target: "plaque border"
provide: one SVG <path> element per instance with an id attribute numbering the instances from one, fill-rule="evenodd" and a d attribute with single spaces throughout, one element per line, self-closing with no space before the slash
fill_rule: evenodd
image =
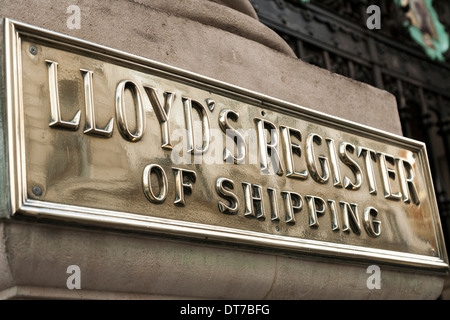
<path id="1" fill-rule="evenodd" d="M 122 229 L 145 231 L 154 233 L 209 240 L 250 246 L 286 252 L 292 252 L 347 261 L 369 263 L 379 263 L 397 267 L 407 267 L 428 272 L 447 273 L 449 268 L 447 255 L 425 144 L 421 142 L 323 113 L 191 72 L 148 59 L 90 42 L 9 19 L 3 18 L 3 71 L 5 86 L 3 101 L 7 115 L 2 116 L 7 125 L 2 127 L 6 138 L 6 180 L 8 193 L 8 212 L 2 212 L 2 218 L 10 219 L 17 213 L 27 215 Z M 369 138 L 407 148 L 417 153 L 423 168 L 431 208 L 431 215 L 437 246 L 436 257 L 360 246 L 291 237 L 225 227 L 147 216 L 125 212 L 106 210 L 35 200 L 27 197 L 23 104 L 22 100 L 21 57 L 21 36 L 27 36 L 74 50 L 94 53 L 95 55 L 144 67 L 158 72 L 173 80 L 187 79 L 201 84 L 204 89 L 209 87 L 226 95 L 239 96 L 240 100 L 258 104 L 274 111 L 287 110 L 294 115 L 301 115 L 304 119 Z"/>

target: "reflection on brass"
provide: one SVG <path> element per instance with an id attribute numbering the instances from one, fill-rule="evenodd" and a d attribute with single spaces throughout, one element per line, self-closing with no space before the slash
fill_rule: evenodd
<path id="1" fill-rule="evenodd" d="M 245 146 L 245 139 L 241 133 L 235 129 L 229 124 L 228 119 L 229 118 L 235 122 L 239 119 L 239 113 L 229 109 L 225 109 L 220 112 L 219 119 L 219 125 L 223 132 L 228 136 L 232 138 L 236 141 L 237 147 L 237 155 L 235 156 L 231 150 L 225 147 L 224 149 L 223 156 L 224 161 L 228 163 L 229 162 L 236 164 L 242 164 L 245 160 L 246 151 Z"/>
<path id="2" fill-rule="evenodd" d="M 156 92 L 156 89 L 152 87 L 143 87 L 147 93 L 151 103 L 154 109 L 160 124 L 161 128 L 161 138 L 162 140 L 161 147 L 165 149 L 172 150 L 172 146 L 170 138 L 170 131 L 169 120 L 170 114 L 173 104 L 176 95 L 172 92 L 164 92 L 164 108 L 161 104 Z"/>
<path id="3" fill-rule="evenodd" d="M 262 195 L 262 187 L 259 185 L 246 182 L 241 182 L 244 190 L 245 208 L 244 216 L 260 218 L 265 219 L 265 212 L 263 200 Z"/>
<path id="4" fill-rule="evenodd" d="M 301 142 L 301 132 L 298 130 L 284 126 L 280 126 L 280 128 L 284 142 L 284 151 L 285 151 L 284 155 L 286 163 L 286 176 L 288 177 L 302 179 L 304 180 L 308 178 L 308 174 L 306 169 L 299 172 L 296 171 L 294 163 L 294 154 L 299 157 L 303 156 L 302 155 L 301 146 L 298 144 L 292 141 L 291 137 L 294 136 Z"/>
<path id="5" fill-rule="evenodd" d="M 129 80 L 123 80 L 118 83 L 116 93 L 116 114 L 118 126 L 120 132 L 126 140 L 134 142 L 139 141 L 142 137 L 144 133 L 145 123 L 145 116 L 142 101 L 142 95 L 140 90 L 138 86 L 133 81 Z M 129 127 L 126 114 L 125 105 L 125 90 L 128 89 L 133 93 L 134 100 L 136 107 L 136 129 L 134 133 L 131 133 Z"/>
<path id="6" fill-rule="evenodd" d="M 143 177 L 143 189 L 145 194 L 150 201 L 154 203 L 162 203 L 166 200 L 168 184 L 166 174 L 162 167 L 156 164 L 149 164 L 144 168 Z M 155 171 L 158 178 L 158 182 L 160 190 L 159 194 L 157 196 L 154 192 L 151 183 L 151 177 L 152 171 Z"/>
<path id="7" fill-rule="evenodd" d="M 225 199 L 229 201 L 230 205 L 225 204 L 222 200 L 218 202 L 218 206 L 221 213 L 228 214 L 237 214 L 239 207 L 239 201 L 235 194 L 225 188 L 226 187 L 229 189 L 234 189 L 234 184 L 232 180 L 224 177 L 219 177 L 216 182 L 216 189 L 220 196 Z"/>
<path id="8" fill-rule="evenodd" d="M 307 135 L 306 144 L 306 161 L 310 175 L 316 182 L 324 184 L 328 182 L 329 178 L 329 171 L 328 158 L 322 154 L 318 158 L 320 165 L 322 174 L 317 170 L 317 166 L 315 157 L 314 144 L 321 146 L 322 142 L 322 138 L 319 134 L 311 133 Z"/>
<path id="9" fill-rule="evenodd" d="M 411 197 L 414 204 L 419 205 L 420 203 L 420 198 L 416 187 L 414 183 L 414 170 L 411 164 L 407 161 L 403 159 L 397 158 L 396 162 L 398 169 L 400 183 L 401 191 L 402 196 L 405 203 L 409 203 Z"/>
<path id="10" fill-rule="evenodd" d="M 280 160 L 279 149 L 279 135 L 276 126 L 271 122 L 263 119 L 255 118 L 254 121 L 256 124 L 258 137 L 260 161 L 261 165 L 261 172 L 264 174 L 270 174 L 269 159 L 270 155 L 271 163 L 272 167 L 276 173 L 276 174 L 281 175 L 283 174 L 283 168 Z M 270 132 L 270 141 L 267 141 L 266 130 Z"/>
<path id="11" fill-rule="evenodd" d="M 384 153 L 380 152 L 376 155 L 378 155 L 378 159 L 379 167 L 382 178 L 384 193 L 385 198 L 394 200 L 398 200 L 401 198 L 401 194 L 398 192 L 392 193 L 391 180 L 395 181 L 396 172 L 393 167 L 389 167 L 388 168 L 388 163 L 392 166 L 394 165 L 394 156 Z"/>
<path id="12" fill-rule="evenodd" d="M 204 154 L 208 150 L 210 141 L 210 122 L 207 111 L 203 104 L 197 101 L 187 97 L 182 97 L 183 105 L 184 105 L 186 129 L 187 131 L 187 152 L 199 155 Z M 201 117 L 202 129 L 202 145 L 199 149 L 194 139 L 194 125 L 192 111 L 192 107 L 199 113 Z"/>
<path id="13" fill-rule="evenodd" d="M 365 148 L 359 146 L 357 149 L 357 153 L 358 157 L 363 157 L 366 171 L 367 181 L 368 181 L 369 193 L 372 194 L 376 195 L 377 191 L 374 173 L 373 164 L 376 160 L 376 152 L 373 150 Z"/>
<path id="14" fill-rule="evenodd" d="M 323 214 L 325 213 L 326 207 L 325 202 L 322 198 L 314 196 L 308 195 L 305 196 L 308 207 L 309 217 L 309 226 L 312 228 L 317 228 L 319 227 L 318 214 L 322 215 Z"/>
<path id="15" fill-rule="evenodd" d="M 49 90 L 49 95 L 51 107 L 51 115 L 49 127 L 59 127 L 73 130 L 77 130 L 79 126 L 80 120 L 81 111 L 78 110 L 72 120 L 68 121 L 63 121 L 61 117 L 61 113 L 59 100 L 58 83 L 58 72 L 57 74 L 58 67 L 58 63 L 50 60 L 45 60 L 46 64 L 48 68 Z"/>
<path id="16" fill-rule="evenodd" d="M 5 19 L 5 63 L 2 67 L 7 89 L 2 94 L 7 120 L 4 124 L 8 151 L 8 180 L 11 215 L 28 215 L 195 238 L 276 251 L 377 263 L 443 272 L 449 268 L 425 147 L 422 143 L 330 116 L 192 73 L 94 44 Z M 38 48 L 35 54 L 30 53 L 30 46 Z"/>
<path id="17" fill-rule="evenodd" d="M 86 124 L 85 128 L 84 133 L 89 134 L 97 135 L 107 137 L 111 137 L 113 129 L 113 118 L 111 118 L 105 128 L 101 129 L 97 128 L 96 123 L 94 110 L 93 81 L 93 72 L 89 70 L 80 69 L 81 73 L 83 77 L 84 83 L 85 98 L 86 114 Z"/>
<path id="18" fill-rule="evenodd" d="M 333 179 L 333 185 L 338 188 L 344 187 L 343 186 L 341 176 L 338 164 L 337 157 L 336 147 L 335 144 L 334 139 L 328 138 L 326 138 L 327 145 L 329 150 L 330 168 L 332 173 Z M 342 155 L 341 158 L 342 160 Z M 349 160 L 351 159 L 346 159 Z"/>
<path id="19" fill-rule="evenodd" d="M 380 236 L 381 232 L 381 223 L 380 221 L 375 219 L 378 213 L 376 209 L 372 207 L 368 207 L 364 209 L 364 216 L 363 214 L 364 222 L 364 226 L 369 235 L 373 237 L 377 237 Z"/>
<path id="20" fill-rule="evenodd" d="M 337 215 L 336 201 L 332 200 L 329 199 L 327 200 L 330 211 L 331 219 L 331 230 L 334 231 L 339 231 L 340 229 L 339 219 Z"/>
<path id="21" fill-rule="evenodd" d="M 360 168 L 358 164 L 349 156 L 347 152 L 350 152 L 352 155 L 355 151 L 355 146 L 350 143 L 346 142 L 341 142 L 339 148 L 339 155 L 342 162 L 348 166 L 352 171 L 355 177 L 355 182 L 352 182 L 351 179 L 346 176 L 344 178 L 344 187 L 347 189 L 355 190 L 359 189 L 362 183 L 362 173 Z"/>
<path id="22" fill-rule="evenodd" d="M 196 182 L 196 172 L 192 170 L 177 168 L 173 167 L 172 170 L 174 174 L 175 178 L 175 197 L 174 204 L 178 206 L 186 206 L 185 195 L 189 195 L 192 193 L 193 185 L 191 184 Z"/>
<path id="23" fill-rule="evenodd" d="M 284 200 L 285 200 L 286 216 L 286 223 L 295 223 L 296 221 L 294 214 L 302 209 L 303 201 L 301 195 L 295 192 L 287 191 L 282 191 L 281 194 Z"/>
<path id="24" fill-rule="evenodd" d="M 271 207 L 271 220 L 274 221 L 279 221 L 280 219 L 278 208 L 279 208 L 278 202 L 278 198 L 276 193 L 276 189 L 268 187 L 267 190 L 270 201 Z"/>

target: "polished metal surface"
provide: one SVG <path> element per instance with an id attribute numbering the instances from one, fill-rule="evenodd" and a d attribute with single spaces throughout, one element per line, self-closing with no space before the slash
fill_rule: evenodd
<path id="1" fill-rule="evenodd" d="M 11 217 L 21 214 L 129 229 L 135 229 L 257 247 L 285 252 L 295 252 L 356 261 L 369 261 L 432 271 L 447 272 L 448 264 L 425 147 L 422 143 L 347 121 L 156 62 L 5 19 L 5 57 L 7 132 Z"/>

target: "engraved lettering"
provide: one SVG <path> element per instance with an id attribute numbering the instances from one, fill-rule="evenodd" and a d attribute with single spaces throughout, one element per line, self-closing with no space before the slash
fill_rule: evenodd
<path id="1" fill-rule="evenodd" d="M 355 233 L 359 235 L 361 231 L 361 227 L 359 218 L 358 213 L 357 204 L 345 202 L 346 201 L 340 201 L 340 205 L 342 213 L 343 223 L 343 231 L 346 232 L 350 232 L 351 229 Z"/>
<path id="2" fill-rule="evenodd" d="M 49 93 L 51 112 L 51 117 L 50 121 L 49 126 L 55 128 L 61 128 L 75 131 L 79 128 L 81 111 L 78 110 L 72 120 L 68 121 L 64 121 L 61 116 L 61 111 L 60 106 L 58 84 L 58 63 L 50 60 L 45 60 L 47 67 L 48 71 L 49 87 Z"/>
<path id="3" fill-rule="evenodd" d="M 269 155 L 270 157 L 271 163 L 274 171 L 279 175 L 283 175 L 283 169 L 278 149 L 279 145 L 279 137 L 277 129 L 275 125 L 271 122 L 263 119 L 255 118 L 254 120 L 257 126 L 258 140 L 261 169 L 262 174 L 270 174 L 269 167 Z M 270 132 L 270 141 L 267 141 L 266 131 Z"/>
<path id="4" fill-rule="evenodd" d="M 285 203 L 286 223 L 288 223 L 295 224 L 296 220 L 294 214 L 296 212 L 300 211 L 302 208 L 303 201 L 301 195 L 295 192 L 287 191 L 282 191 L 281 193 L 283 197 Z"/>
<path id="5" fill-rule="evenodd" d="M 331 226 L 333 231 L 338 231 L 340 228 L 340 226 L 337 211 L 336 203 L 334 200 L 328 199 L 327 201 L 330 209 L 331 217 Z"/>
<path id="6" fill-rule="evenodd" d="M 306 142 L 306 160 L 308 169 L 311 176 L 316 182 L 323 183 L 327 183 L 329 178 L 329 168 L 328 161 L 327 157 L 322 155 L 318 157 L 320 165 L 322 170 L 322 174 L 319 174 L 316 163 L 315 158 L 315 154 L 313 144 L 321 145 L 322 139 L 320 135 L 314 133 L 310 133 L 307 137 Z"/>
<path id="7" fill-rule="evenodd" d="M 353 183 L 348 177 L 344 176 L 344 188 L 352 190 L 356 190 L 360 188 L 362 183 L 362 174 L 361 169 L 355 161 L 349 157 L 347 152 L 350 152 L 352 155 L 355 151 L 355 146 L 347 142 L 341 142 L 339 146 L 339 155 L 342 162 L 348 166 L 353 172 L 355 176 L 355 182 Z"/>
<path id="8" fill-rule="evenodd" d="M 204 153 L 208 150 L 210 141 L 210 123 L 207 111 L 207 109 L 199 102 L 190 98 L 182 97 L 185 115 L 185 121 L 187 132 L 187 152 L 191 153 L 195 155 L 200 155 Z M 198 112 L 201 118 L 203 138 L 202 146 L 199 148 L 196 144 L 194 137 L 194 126 L 192 114 L 192 110 L 194 108 Z"/>
<path id="9" fill-rule="evenodd" d="M 417 190 L 415 185 L 413 181 L 415 177 L 414 169 L 410 162 L 404 159 L 396 158 L 397 166 L 399 174 L 400 185 L 402 190 L 403 200 L 405 203 L 409 203 L 411 198 L 414 205 L 420 205 L 420 198 Z"/>
<path id="10" fill-rule="evenodd" d="M 386 199 L 396 200 L 400 200 L 402 196 L 399 192 L 395 193 L 392 193 L 390 182 L 390 180 L 395 180 L 395 171 L 387 166 L 387 162 L 392 165 L 395 165 L 394 157 L 385 153 L 379 152 L 377 153 L 378 157 L 379 167 L 381 174 L 383 185 L 384 191 L 384 195 Z"/>
<path id="11" fill-rule="evenodd" d="M 278 202 L 277 198 L 276 189 L 268 187 L 267 189 L 270 201 L 271 207 L 271 220 L 274 221 L 278 221 L 280 220 L 278 210 Z"/>
<path id="12" fill-rule="evenodd" d="M 233 215 L 238 213 L 239 201 L 236 195 L 228 189 L 234 189 L 234 182 L 230 179 L 221 177 L 216 180 L 216 190 L 219 195 L 223 198 L 229 201 L 229 206 L 221 201 L 218 202 L 218 206 L 221 213 Z"/>
<path id="13" fill-rule="evenodd" d="M 242 182 L 243 190 L 244 190 L 245 208 L 244 216 L 260 218 L 265 219 L 265 214 L 263 201 L 262 196 L 262 189 L 261 185 L 251 184 L 247 182 Z"/>
<path id="14" fill-rule="evenodd" d="M 135 142 L 139 141 L 142 137 L 144 133 L 145 125 L 145 115 L 143 106 L 142 101 L 142 97 L 141 92 L 139 88 L 133 81 L 129 80 L 123 80 L 117 85 L 115 102 L 116 106 L 116 115 L 118 127 L 121 134 L 125 139 L 131 142 Z M 136 129 L 134 133 L 130 132 L 126 114 L 125 105 L 125 90 L 128 89 L 132 92 L 135 107 L 136 119 Z"/>
<path id="15" fill-rule="evenodd" d="M 161 166 L 156 164 L 148 164 L 144 169 L 143 174 L 143 178 L 142 183 L 145 196 L 153 203 L 161 204 L 165 201 L 167 194 L 167 190 L 168 186 L 167 179 L 165 172 Z M 157 196 L 153 190 L 151 178 L 154 172 L 158 179 L 159 190 L 159 194 Z"/>
<path id="16" fill-rule="evenodd" d="M 174 204 L 178 206 L 185 206 L 186 202 L 185 201 L 185 195 L 191 195 L 193 187 L 191 183 L 195 183 L 196 179 L 196 172 L 192 170 L 185 169 L 173 167 L 172 170 L 174 174 L 175 180 L 175 197 Z"/>
<path id="17" fill-rule="evenodd" d="M 365 229 L 370 236 L 375 237 L 379 237 L 381 233 L 381 223 L 379 220 L 375 219 L 378 213 L 378 212 L 375 208 L 371 207 L 367 207 L 364 209 L 363 218 L 363 222 Z"/>
<path id="18" fill-rule="evenodd" d="M 241 133 L 232 127 L 228 121 L 230 119 L 236 122 L 239 116 L 239 113 L 229 109 L 225 109 L 220 112 L 219 119 L 219 123 L 220 127 L 227 137 L 231 138 L 236 143 L 237 149 L 237 155 L 235 156 L 229 148 L 225 148 L 223 152 L 223 160 L 229 163 L 240 164 L 244 162 L 246 153 L 245 139 Z"/>
<path id="19" fill-rule="evenodd" d="M 369 193 L 375 195 L 377 194 L 377 190 L 375 176 L 372 162 L 376 162 L 376 151 L 375 151 L 371 149 L 361 147 L 357 147 L 357 155 L 358 157 L 363 156 L 368 180 L 369 189 Z"/>
<path id="20" fill-rule="evenodd" d="M 330 138 L 325 138 L 328 147 L 330 163 L 331 172 L 333 177 L 333 185 L 338 188 L 342 188 L 343 186 L 341 179 L 341 177 L 337 159 L 337 154 L 334 140 Z"/>
<path id="21" fill-rule="evenodd" d="M 324 214 L 326 209 L 326 205 L 324 200 L 317 196 L 307 195 L 305 196 L 306 200 L 309 214 L 309 226 L 312 228 L 318 228 L 319 226 L 318 218 L 318 214 Z"/>
<path id="22" fill-rule="evenodd" d="M 301 131 L 288 127 L 284 126 L 280 126 L 282 137 L 284 144 L 284 152 L 286 164 L 286 176 L 291 178 L 295 178 L 299 179 L 304 180 L 308 178 L 308 173 L 306 169 L 298 173 L 295 169 L 295 167 L 293 155 L 295 154 L 299 157 L 301 157 L 301 146 L 298 144 L 292 141 L 291 137 L 294 136 L 301 142 Z"/>
<path id="23" fill-rule="evenodd" d="M 111 116 L 111 118 L 105 127 L 101 129 L 96 126 L 96 121 L 94 107 L 93 72 L 89 70 L 84 69 L 80 69 L 83 78 L 84 92 L 85 101 L 86 117 L 86 121 L 84 133 L 86 134 L 104 137 L 111 137 L 113 132 L 114 119 Z"/>
<path id="24" fill-rule="evenodd" d="M 170 132 L 169 121 L 170 115 L 174 101 L 175 97 L 175 93 L 168 91 L 164 92 L 164 107 L 161 103 L 157 95 L 156 89 L 148 86 L 143 86 L 148 96 L 156 115 L 160 125 L 161 131 L 161 146 L 163 149 L 172 150 L 172 146 L 170 136 Z"/>

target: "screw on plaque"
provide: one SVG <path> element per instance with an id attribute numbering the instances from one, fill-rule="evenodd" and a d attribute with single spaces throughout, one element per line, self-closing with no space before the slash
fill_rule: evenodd
<path id="1" fill-rule="evenodd" d="M 31 46 L 29 50 L 32 55 L 36 55 L 38 50 L 37 49 L 35 46 Z"/>
<path id="2" fill-rule="evenodd" d="M 38 197 L 40 197 L 42 194 L 43 193 L 41 188 L 37 186 L 34 186 L 32 189 L 33 194 Z"/>

